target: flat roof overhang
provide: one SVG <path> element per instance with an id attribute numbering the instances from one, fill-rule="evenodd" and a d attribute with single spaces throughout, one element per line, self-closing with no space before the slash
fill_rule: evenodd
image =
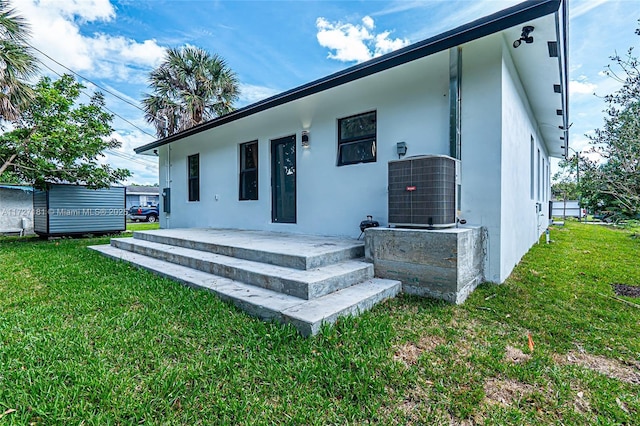
<path id="1" fill-rule="evenodd" d="M 532 108 L 541 126 L 540 130 L 549 150 L 549 155 L 558 156 L 565 154 L 568 150 L 568 121 L 566 43 L 566 32 L 567 18 L 566 3 L 561 0 L 534 0 L 524 2 L 428 39 L 416 43 L 382 56 L 354 66 L 247 106 L 170 136 L 136 148 L 135 152 L 139 154 L 152 154 L 154 149 L 261 112 L 389 69 L 469 42 L 502 31 L 507 39 L 519 39 L 522 25 L 533 23 L 539 25 L 538 33 L 534 33 L 534 44 L 524 44 L 513 52 L 513 58 L 528 95 L 537 99 L 532 102 Z M 547 49 L 547 41 L 556 41 L 558 48 L 559 56 L 545 62 L 543 76 L 528 71 L 538 69 L 528 63 L 537 62 L 541 55 L 541 46 Z M 541 90 L 537 85 L 524 79 L 535 81 L 553 81 L 560 86 L 559 96 L 546 96 L 546 89 Z M 559 140 L 561 134 L 565 140 Z M 556 145 L 556 140 L 562 143 Z M 527 54 L 520 53 L 528 50 Z M 565 147 L 562 151 L 560 145 Z"/>
<path id="2" fill-rule="evenodd" d="M 566 155 L 568 148 L 567 56 L 567 47 L 565 19 L 566 6 L 563 2 L 562 9 L 556 13 L 537 18 L 521 25 L 503 31 L 503 36 L 509 52 L 524 88 L 532 111 L 537 120 L 538 130 L 544 141 L 550 156 L 559 157 Z M 523 43 L 517 48 L 513 47 L 513 42 L 519 39 L 524 25 L 529 25 L 535 28 L 531 34 L 535 40 L 530 44 Z"/>

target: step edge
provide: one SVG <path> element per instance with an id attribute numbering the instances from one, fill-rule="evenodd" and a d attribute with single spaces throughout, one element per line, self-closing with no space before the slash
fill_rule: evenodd
<path id="1" fill-rule="evenodd" d="M 318 263 L 316 259 L 322 259 L 327 254 L 321 254 L 308 256 L 302 255 L 282 253 L 266 250 L 262 250 L 243 247 L 238 247 L 226 244 L 214 243 L 198 240 L 191 240 L 184 238 L 155 234 L 144 231 L 134 231 L 132 238 L 147 241 L 162 243 L 153 239 L 176 240 L 182 243 L 187 242 L 191 242 L 203 246 L 215 247 L 220 249 L 238 251 L 245 253 L 267 253 L 275 258 L 279 257 L 294 260 L 287 264 L 283 264 L 271 262 L 261 262 L 255 258 L 239 257 L 243 259 L 267 264 L 292 268 L 302 270 L 307 270 L 319 267 L 330 265 L 338 262 L 324 262 Z M 355 259 L 360 257 L 364 257 L 364 245 L 359 245 L 340 249 L 333 252 L 342 254 L 356 250 L 362 255 L 355 257 L 349 255 L 348 257 L 340 256 L 341 260 Z M 228 256 L 230 255 L 211 250 L 193 248 L 182 245 L 174 245 L 176 246 Z"/>
<path id="2" fill-rule="evenodd" d="M 143 255 L 205 272 L 213 273 L 208 270 L 183 264 L 193 260 L 204 262 L 208 265 L 231 269 L 236 272 L 254 276 L 246 283 L 256 286 L 307 299 L 313 299 L 332 292 L 349 287 L 374 276 L 374 269 L 372 264 L 359 260 L 351 260 L 328 266 L 321 274 L 316 270 L 301 270 L 266 264 L 245 259 L 239 259 L 224 255 L 207 252 L 207 256 L 211 256 L 215 258 L 204 259 L 195 257 L 197 250 L 183 247 L 171 246 L 160 243 L 143 240 L 145 242 L 140 244 L 130 238 L 124 239 L 112 239 L 111 245 L 117 248 L 141 255 Z M 178 262 L 162 259 L 162 255 L 180 258 Z M 276 289 L 279 285 L 293 287 L 288 291 L 280 291 Z M 344 270 L 331 271 L 332 268 L 340 268 L 339 264 L 350 266 Z M 227 278 L 243 282 L 231 275 L 218 274 Z M 272 286 L 260 285 L 265 281 Z M 346 280 L 344 284 L 337 283 L 342 279 Z M 306 274 L 311 276 L 305 277 L 299 275 Z M 271 270 L 262 270 L 265 266 Z M 327 291 L 322 291 L 325 287 Z"/>
<path id="3" fill-rule="evenodd" d="M 135 262 L 115 253 L 120 253 L 130 257 L 139 257 L 158 262 L 165 262 L 159 259 L 127 251 L 107 244 L 105 245 L 88 246 L 88 248 L 114 260 L 126 262 L 134 267 L 144 269 L 194 289 L 210 291 L 222 300 L 232 304 L 251 316 L 270 321 L 275 321 L 281 324 L 290 324 L 296 328 L 300 334 L 306 337 L 317 334 L 324 323 L 333 324 L 342 316 L 362 313 L 370 309 L 377 304 L 394 297 L 401 291 L 401 285 L 399 281 L 375 278 L 366 281 L 355 285 L 356 286 L 364 284 L 368 281 L 387 282 L 391 284 L 371 294 L 351 305 L 340 309 L 315 321 L 308 321 L 298 315 L 292 315 L 286 311 L 318 301 L 322 298 L 307 300 L 298 298 L 271 290 L 200 271 L 194 271 L 222 280 L 223 283 L 213 286 L 204 285 L 147 265 Z M 275 299 L 289 299 L 290 306 L 282 309 L 275 309 L 263 304 L 256 304 L 246 298 L 242 298 L 222 290 L 234 287 L 241 289 L 248 287 L 263 293 Z M 181 265 L 174 265 L 181 269 L 190 270 L 194 269 Z M 333 296 L 342 290 L 323 296 L 324 297 Z M 266 310 L 269 315 L 264 315 Z"/>

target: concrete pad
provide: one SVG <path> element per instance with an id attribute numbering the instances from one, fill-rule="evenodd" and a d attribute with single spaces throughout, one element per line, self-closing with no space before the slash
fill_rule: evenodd
<path id="1" fill-rule="evenodd" d="M 354 239 L 293 234 L 262 231 L 227 229 L 199 228 L 183 228 L 179 229 L 164 229 L 149 231 L 134 231 L 133 238 L 188 248 L 265 263 L 299 269 L 309 269 L 316 268 L 350 259 L 364 257 L 364 242 Z"/>
<path id="2" fill-rule="evenodd" d="M 365 231 L 366 259 L 374 264 L 375 276 L 398 280 L 402 281 L 405 293 L 441 299 L 458 304 L 463 303 L 468 296 L 484 279 L 484 262 L 486 250 L 486 242 L 483 230 L 479 227 L 465 227 L 434 230 L 398 228 L 370 228 Z"/>

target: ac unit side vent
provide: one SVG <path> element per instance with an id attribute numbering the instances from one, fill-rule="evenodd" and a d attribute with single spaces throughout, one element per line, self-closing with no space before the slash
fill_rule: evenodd
<path id="1" fill-rule="evenodd" d="M 456 207 L 458 180 L 458 160 L 447 156 L 419 156 L 402 160 L 390 161 L 388 167 L 388 178 L 389 196 L 388 200 L 389 224 L 397 226 L 411 226 L 440 228 L 455 226 L 456 222 Z"/>

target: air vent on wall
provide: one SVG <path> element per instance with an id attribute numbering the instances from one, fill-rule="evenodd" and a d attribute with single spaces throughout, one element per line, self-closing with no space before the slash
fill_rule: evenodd
<path id="1" fill-rule="evenodd" d="M 548 46 L 549 56 L 552 57 L 558 57 L 558 43 L 555 41 L 550 41 L 548 42 Z"/>
<path id="2" fill-rule="evenodd" d="M 431 155 L 433 156 L 418 156 L 400 160 L 390 161 L 388 165 L 388 192 L 389 224 L 393 226 L 424 227 L 440 228 L 456 226 L 456 206 L 458 183 L 458 169 L 459 161 L 451 157 Z"/>

